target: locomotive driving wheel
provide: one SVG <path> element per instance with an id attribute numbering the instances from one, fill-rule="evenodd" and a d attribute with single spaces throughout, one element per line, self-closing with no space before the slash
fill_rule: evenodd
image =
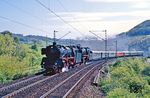
<path id="1" fill-rule="evenodd" d="M 45 76 L 50 75 L 54 75 L 55 73 L 54 69 L 50 68 L 52 69 L 46 69 L 44 74 Z"/>

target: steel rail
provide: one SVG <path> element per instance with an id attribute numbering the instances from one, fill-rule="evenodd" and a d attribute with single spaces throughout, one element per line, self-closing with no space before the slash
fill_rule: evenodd
<path id="1" fill-rule="evenodd" d="M 72 89 L 68 89 L 70 90 L 62 97 L 65 98 L 70 98 L 68 97 L 79 84 L 80 83 L 86 78 L 88 78 L 86 77 L 90 75 L 88 74 L 91 74 L 93 70 L 99 66 L 99 64 L 96 65 L 98 66 L 95 66 L 90 70 L 83 76 L 70 88 Z M 104 64 L 103 62 L 101 66 L 102 66 L 106 63 L 104 61 Z"/>
<path id="2" fill-rule="evenodd" d="M 62 85 L 70 79 L 84 70 L 96 64 L 91 64 L 91 65 L 86 67 L 75 73 L 60 83 L 46 93 L 41 96 L 40 98 L 45 98 L 46 97 L 53 92 Z M 100 61 L 99 63 L 101 63 Z M 98 63 L 98 65 L 99 65 L 99 64 Z M 95 68 L 95 67 L 94 66 L 94 68 Z"/>
<path id="3" fill-rule="evenodd" d="M 13 96 L 17 94 L 22 91 L 24 91 L 24 90 L 29 88 L 35 85 L 45 81 L 59 74 L 54 74 L 56 75 L 53 75 L 49 77 L 48 77 L 36 82 L 24 87 L 19 89 L 20 90 L 17 90 L 2 97 L 3 98 L 8 98 Z"/>

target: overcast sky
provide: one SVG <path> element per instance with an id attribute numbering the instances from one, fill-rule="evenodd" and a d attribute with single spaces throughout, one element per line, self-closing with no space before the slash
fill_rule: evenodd
<path id="1" fill-rule="evenodd" d="M 69 24 L 65 24 L 64 22 L 44 8 L 34 0 L 0 0 L 0 31 L 8 30 L 15 33 L 19 34 L 30 35 L 39 35 L 53 37 L 53 32 L 54 30 L 58 31 L 56 35 L 58 39 L 59 38 L 68 32 L 71 31 L 71 33 L 67 36 L 63 38 L 73 38 L 85 36 L 94 36 L 88 32 L 90 31 L 88 30 L 97 31 L 95 33 L 103 37 L 104 33 L 100 31 L 105 29 L 108 31 L 108 35 L 110 36 L 114 36 L 116 34 L 127 31 L 136 25 L 144 21 L 145 20 L 150 19 L 150 0 L 40 0 L 44 5 L 52 10 Z M 79 32 L 68 25 L 70 25 L 79 30 L 81 32 Z M 18 22 L 22 24 L 13 23 L 17 21 Z M 27 26 L 22 26 L 24 25 L 29 25 Z"/>

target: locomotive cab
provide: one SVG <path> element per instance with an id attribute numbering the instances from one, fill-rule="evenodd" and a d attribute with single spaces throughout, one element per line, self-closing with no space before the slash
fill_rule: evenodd
<path id="1" fill-rule="evenodd" d="M 77 64 L 81 64 L 82 62 L 82 50 L 80 46 L 81 45 L 77 45 L 75 48 L 75 60 Z"/>

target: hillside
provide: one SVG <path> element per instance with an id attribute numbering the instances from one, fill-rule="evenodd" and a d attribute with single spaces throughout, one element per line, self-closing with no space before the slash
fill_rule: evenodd
<path id="1" fill-rule="evenodd" d="M 130 30 L 126 33 L 128 37 L 129 36 L 131 37 L 135 36 L 148 35 L 150 34 L 150 20 L 147 20 L 139 24 Z"/>
<path id="2" fill-rule="evenodd" d="M 141 36 L 145 35 L 149 35 L 150 33 L 150 20 L 147 20 L 137 25 L 131 29 L 127 32 L 124 32 L 117 35 L 118 36 L 124 36 L 125 35 L 129 37 Z"/>
<path id="3" fill-rule="evenodd" d="M 117 39 L 118 38 L 122 39 L 121 38 L 125 40 L 126 39 L 128 40 L 126 44 L 127 44 L 128 48 L 128 50 L 135 50 L 144 51 L 145 55 L 149 55 L 150 43 L 150 34 L 149 36 L 150 32 L 150 20 L 147 20 L 137 25 L 131 29 L 127 32 L 124 32 L 117 35 Z"/>
<path id="4" fill-rule="evenodd" d="M 131 49 L 141 50 L 144 51 L 148 51 L 148 50 L 150 46 L 150 35 L 146 35 L 148 36 L 141 36 L 135 37 L 131 39 L 128 41 L 129 47 Z"/>
<path id="5" fill-rule="evenodd" d="M 48 42 L 51 42 L 53 40 L 50 38 L 48 38 L 42 36 L 30 35 L 25 36 L 22 34 L 16 34 L 6 30 L 7 31 L 0 32 L 1 34 L 6 35 L 4 34 L 9 34 L 13 37 L 18 39 L 21 43 L 28 43 L 29 44 L 30 43 L 31 44 L 35 42 L 44 43 L 45 45 L 46 40 L 46 38 Z"/>
<path id="6" fill-rule="evenodd" d="M 93 50 L 104 50 L 104 42 L 101 41 L 94 37 L 95 38 L 91 37 L 85 37 L 81 38 L 76 39 L 78 40 L 72 39 L 59 39 L 61 40 L 56 39 L 57 43 L 57 44 L 66 45 L 74 45 L 81 44 L 81 46 L 85 47 L 89 47 Z M 46 42 L 47 44 L 48 45 L 52 44 L 53 40 L 53 38 L 49 38 L 49 37 L 47 38 L 43 36 L 29 35 L 25 36 L 21 34 L 16 34 L 9 31 L 2 31 L 4 32 L 0 32 L 2 34 L 7 34 L 7 33 L 9 34 L 13 37 L 18 39 L 20 43 L 33 44 L 36 42 L 40 44 L 44 47 L 46 46 Z"/>
<path id="7" fill-rule="evenodd" d="M 46 37 L 42 36 L 34 35 L 28 35 L 24 36 L 23 34 L 16 34 L 12 32 L 5 30 L 7 31 L 0 32 L 0 34 L 4 34 L 2 35 L 8 34 L 12 36 L 13 38 L 17 38 L 21 44 L 22 43 L 32 44 L 36 42 L 44 46 L 45 46 L 47 42 L 47 45 L 52 44 L 53 40 L 53 38 Z M 70 39 L 64 39 L 57 41 L 59 39 L 56 39 L 57 43 L 60 44 L 69 44 L 67 42 L 71 43 L 70 42 Z M 74 41 L 75 40 L 71 40 L 72 44 Z"/>
<path id="8" fill-rule="evenodd" d="M 124 32 L 117 35 L 116 38 L 108 39 L 108 50 L 112 51 L 116 50 L 115 42 L 116 40 L 118 41 L 118 45 L 117 50 L 120 51 L 124 51 L 129 50 L 134 51 L 132 50 L 144 51 L 146 55 L 149 54 L 148 52 L 150 48 L 150 35 L 149 37 L 150 31 L 150 20 L 147 20 L 137 25 L 131 29 L 127 32 Z M 95 37 L 95 38 L 91 36 L 89 37 L 90 36 L 86 37 L 86 36 L 82 38 L 78 38 L 77 40 L 71 39 L 62 39 L 56 42 L 59 44 L 64 45 L 74 45 L 81 44 L 82 46 L 89 47 L 93 50 L 104 50 L 105 48 L 104 42 L 99 40 Z M 53 40 L 53 38 L 47 38 L 43 36 L 39 36 L 31 35 L 24 36 L 21 34 L 17 34 L 11 33 L 12 36 L 18 38 L 18 39 L 21 43 L 25 43 L 32 44 L 35 42 L 37 42 L 41 44 L 44 48 L 46 45 L 47 42 L 47 45 L 52 44 Z M 10 33 L 9 31 L 0 32 L 3 34 L 8 33 Z"/>

